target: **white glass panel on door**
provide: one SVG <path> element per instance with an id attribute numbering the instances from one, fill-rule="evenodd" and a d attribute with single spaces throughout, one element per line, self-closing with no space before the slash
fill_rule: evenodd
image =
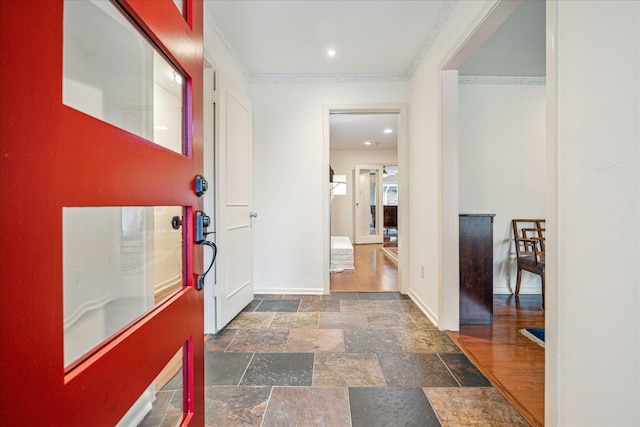
<path id="1" fill-rule="evenodd" d="M 64 354 L 65 366 L 70 364 L 183 287 L 183 255 L 182 228 L 175 230 L 172 226 L 173 216 L 182 217 L 182 207 L 76 207 L 63 209 Z"/>
<path id="2" fill-rule="evenodd" d="M 126 427 L 175 426 L 181 425 L 184 417 L 184 371 L 183 367 L 184 357 L 184 352 L 182 346 L 170 360 L 151 384 L 147 387 L 125 415 L 115 427 Z"/>
<path id="3" fill-rule="evenodd" d="M 137 135 L 178 153 L 183 153 L 183 92 L 185 78 L 160 52 L 127 21 L 110 1 L 66 1 L 64 9 L 63 104 Z"/>

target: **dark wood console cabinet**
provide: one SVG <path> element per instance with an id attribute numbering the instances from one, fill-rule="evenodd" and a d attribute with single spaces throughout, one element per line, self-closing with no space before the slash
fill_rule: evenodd
<path id="1" fill-rule="evenodd" d="M 459 221 L 459 256 L 460 278 L 460 324 L 492 324 L 493 320 L 493 220 L 494 214 L 460 214 Z"/>

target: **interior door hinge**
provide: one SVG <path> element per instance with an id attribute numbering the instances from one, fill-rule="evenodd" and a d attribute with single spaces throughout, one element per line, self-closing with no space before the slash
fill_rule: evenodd
<path id="1" fill-rule="evenodd" d="M 217 286 L 217 282 L 214 279 L 213 286 L 213 297 L 215 298 L 219 298 L 220 296 L 220 288 L 221 287 Z"/>
<path id="2" fill-rule="evenodd" d="M 211 90 L 208 95 L 208 102 L 212 104 L 215 104 L 217 100 L 217 93 L 215 90 Z"/>

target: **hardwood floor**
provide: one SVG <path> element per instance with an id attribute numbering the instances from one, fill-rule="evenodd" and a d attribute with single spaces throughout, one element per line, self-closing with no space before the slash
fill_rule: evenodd
<path id="1" fill-rule="evenodd" d="M 459 332 L 446 331 L 449 335 L 469 358 L 524 417 L 532 426 L 544 426 L 544 349 L 518 332 L 522 328 L 544 328 L 544 312 L 541 307 L 541 295 L 522 295 L 518 297 L 511 295 L 494 295 L 494 325 L 463 325 Z M 397 275 L 397 266 L 381 251 L 382 245 L 354 245 L 354 260 L 356 269 L 331 274 L 331 292 L 385 292 L 398 290 Z"/>
<path id="2" fill-rule="evenodd" d="M 354 245 L 354 260 L 355 270 L 347 270 L 337 273 L 332 273 L 330 277 L 330 288 L 331 292 L 385 292 L 398 291 L 397 267 L 393 261 L 386 255 L 382 251 L 383 244 L 367 244 L 365 245 Z"/>
<path id="3" fill-rule="evenodd" d="M 522 295 L 518 297 L 511 295 L 494 295 L 494 325 L 462 325 L 459 332 L 446 332 L 474 363 L 506 397 L 532 426 L 544 426 L 544 348 L 531 341 L 518 332 L 522 328 L 544 328 L 544 312 L 541 308 L 541 295 Z"/>

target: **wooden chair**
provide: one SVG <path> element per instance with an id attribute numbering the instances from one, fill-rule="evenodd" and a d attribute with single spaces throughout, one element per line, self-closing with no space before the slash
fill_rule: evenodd
<path id="1" fill-rule="evenodd" d="M 539 275 L 541 278 L 543 307 L 544 307 L 545 285 L 545 219 L 512 219 L 513 234 L 516 249 L 517 263 L 517 278 L 515 296 L 519 295 L 523 270 Z"/>

